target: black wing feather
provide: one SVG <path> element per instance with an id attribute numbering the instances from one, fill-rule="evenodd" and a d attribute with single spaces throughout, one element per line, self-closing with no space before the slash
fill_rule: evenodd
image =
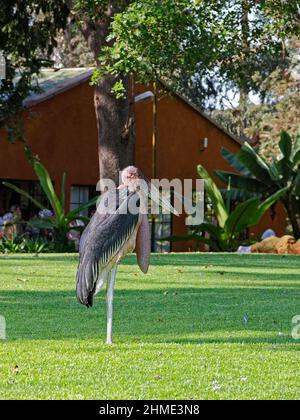
<path id="1" fill-rule="evenodd" d="M 138 224 L 139 214 L 133 214 L 126 210 L 131 199 L 138 201 L 138 195 L 134 192 L 129 193 L 127 189 L 125 190 L 119 190 L 105 193 L 102 198 L 98 208 L 82 235 L 79 248 L 80 254 L 80 260 L 77 275 L 77 298 L 80 303 L 89 307 L 93 305 L 93 298 L 100 271 L 107 266 L 114 256 L 118 253 L 129 238 Z"/>

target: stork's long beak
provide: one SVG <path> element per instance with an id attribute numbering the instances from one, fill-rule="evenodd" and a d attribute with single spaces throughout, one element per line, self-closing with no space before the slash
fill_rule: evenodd
<path id="1" fill-rule="evenodd" d="M 149 190 L 150 194 L 150 198 L 164 210 L 164 211 L 172 213 L 177 216 L 179 216 L 179 214 L 176 210 L 171 204 L 170 201 L 163 197 L 159 190 L 152 184 L 151 185 L 151 189 Z"/>

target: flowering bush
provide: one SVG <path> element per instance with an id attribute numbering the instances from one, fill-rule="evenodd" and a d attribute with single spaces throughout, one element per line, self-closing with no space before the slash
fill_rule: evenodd
<path id="1" fill-rule="evenodd" d="M 54 216 L 54 214 L 51 210 L 47 209 L 42 209 L 44 210 L 41 210 L 38 214 L 41 219 L 50 218 Z"/>
<path id="2" fill-rule="evenodd" d="M 3 182 L 3 185 L 10 188 L 19 194 L 25 197 L 33 203 L 36 207 L 40 209 L 38 216 L 30 220 L 27 224 L 32 228 L 51 232 L 53 242 L 54 242 L 57 249 L 61 249 L 62 252 L 69 248 L 68 237 L 69 232 L 74 229 L 83 230 L 84 225 L 89 222 L 88 218 L 81 215 L 84 210 L 96 205 L 98 197 L 96 197 L 88 202 L 69 212 L 65 212 L 65 191 L 66 173 L 63 177 L 61 187 L 61 196 L 57 195 L 50 176 L 46 168 L 37 160 L 35 160 L 33 165 L 41 186 L 49 202 L 51 209 L 45 209 L 43 204 L 30 195 L 25 191 L 8 182 Z M 82 221 L 82 225 L 78 226 L 78 221 Z M 75 222 L 76 227 L 73 226 Z"/>
<path id="3" fill-rule="evenodd" d="M 8 212 L 10 213 L 6 213 L 3 217 L 2 219 L 4 223 L 2 224 L 6 225 L 4 224 L 9 223 L 13 222 L 14 217 L 13 214 L 14 213 Z"/>

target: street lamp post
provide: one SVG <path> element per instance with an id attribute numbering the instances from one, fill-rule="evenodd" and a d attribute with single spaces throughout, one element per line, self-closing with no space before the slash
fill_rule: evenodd
<path id="1" fill-rule="evenodd" d="M 144 102 L 152 102 L 153 106 L 153 123 L 152 144 L 152 160 L 151 164 L 152 170 L 152 179 L 156 179 L 157 175 L 157 126 L 158 128 L 157 119 L 157 85 L 154 81 L 153 86 L 153 92 L 147 91 L 141 94 L 134 97 L 134 103 Z M 156 225 L 155 227 L 156 220 L 155 215 L 152 214 L 151 219 L 151 226 L 152 250 L 156 249 L 155 248 L 155 231 Z"/>
<path id="2" fill-rule="evenodd" d="M 153 126 L 152 147 L 152 180 L 156 179 L 157 175 L 157 121 L 157 86 L 155 82 L 154 81 L 153 87 L 154 91 L 153 102 L 152 100 L 153 106 Z M 152 216 L 152 221 L 151 226 L 152 230 L 151 235 L 152 249 L 154 252 L 155 248 L 156 224 L 156 217 L 153 213 Z"/>

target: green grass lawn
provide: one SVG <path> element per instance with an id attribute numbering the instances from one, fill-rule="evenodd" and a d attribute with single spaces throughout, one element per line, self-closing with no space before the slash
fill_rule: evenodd
<path id="1" fill-rule="evenodd" d="M 135 264 L 135 257 L 131 256 L 120 265 L 117 281 L 115 299 L 114 346 L 105 346 L 106 321 L 104 291 L 100 294 L 93 309 L 87 309 L 77 304 L 74 291 L 77 257 L 64 255 L 0 257 L 0 315 L 5 316 L 7 323 L 7 341 L 0 341 L 0 399 L 262 399 L 300 399 L 300 343 L 291 338 L 291 319 L 300 312 L 300 258 L 285 256 L 210 254 L 179 254 L 174 255 L 154 255 L 148 276 L 141 274 Z"/>

